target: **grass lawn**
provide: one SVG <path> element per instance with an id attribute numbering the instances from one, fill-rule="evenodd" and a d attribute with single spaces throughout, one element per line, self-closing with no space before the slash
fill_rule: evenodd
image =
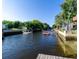
<path id="1" fill-rule="evenodd" d="M 71 30 L 72 34 L 77 34 L 77 30 Z"/>
<path id="2" fill-rule="evenodd" d="M 11 30 L 15 31 L 17 30 L 21 30 L 23 29 L 12 28 Z"/>
<path id="3" fill-rule="evenodd" d="M 77 30 L 71 30 L 71 34 L 77 34 Z M 63 32 L 66 30 L 64 29 L 59 30 Z"/>

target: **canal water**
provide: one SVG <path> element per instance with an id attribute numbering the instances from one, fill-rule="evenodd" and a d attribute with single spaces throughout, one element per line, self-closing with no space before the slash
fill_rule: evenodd
<path id="1" fill-rule="evenodd" d="M 34 32 L 36 33 L 22 34 L 10 36 L 5 37 L 3 43 L 2 51 L 3 59 L 36 59 L 36 58 L 39 53 L 52 55 L 56 55 L 60 56 L 62 53 L 61 49 L 59 49 L 58 42 L 56 36 L 54 32 L 50 32 L 52 33 L 49 35 L 43 35 L 42 32 Z"/>

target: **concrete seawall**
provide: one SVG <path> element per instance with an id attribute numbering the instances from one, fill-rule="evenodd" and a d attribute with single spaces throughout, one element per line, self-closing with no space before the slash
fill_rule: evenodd
<path id="1" fill-rule="evenodd" d="M 2 32 L 3 34 L 3 36 L 8 36 L 13 35 L 22 34 L 22 31 L 10 31 L 6 32 Z"/>
<path id="2" fill-rule="evenodd" d="M 76 58 L 77 54 L 77 35 L 75 34 L 66 34 L 58 30 L 55 30 L 57 38 L 58 38 L 58 41 L 61 46 L 62 49 L 65 56 L 73 57 Z"/>

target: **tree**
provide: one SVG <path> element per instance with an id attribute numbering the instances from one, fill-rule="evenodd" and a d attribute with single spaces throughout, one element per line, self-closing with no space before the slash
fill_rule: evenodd
<path id="1" fill-rule="evenodd" d="M 6 25 L 8 29 L 14 28 L 13 27 L 13 23 L 14 22 L 5 20 L 1 22 L 3 23 L 2 24 Z"/>
<path id="2" fill-rule="evenodd" d="M 22 23 L 19 21 L 15 21 L 14 24 L 14 26 L 12 27 L 17 28 L 22 28 Z"/>
<path id="3" fill-rule="evenodd" d="M 33 26 L 32 29 L 35 30 L 42 30 L 43 28 L 43 24 L 41 22 L 37 20 L 33 20 L 32 22 Z"/>
<path id="4" fill-rule="evenodd" d="M 53 24 L 52 27 L 52 29 L 55 29 L 56 28 L 56 24 Z"/>
<path id="5" fill-rule="evenodd" d="M 64 25 L 64 21 L 62 15 L 63 14 L 58 14 L 60 15 L 57 15 L 55 19 L 56 19 L 55 23 L 56 27 L 62 27 L 63 23 Z"/>
<path id="6" fill-rule="evenodd" d="M 50 28 L 50 27 L 47 23 L 43 23 L 38 20 L 37 20 L 33 19 L 35 20 L 23 22 L 17 21 L 5 21 L 7 20 L 3 21 L 3 24 L 7 24 L 7 25 L 9 29 L 12 28 L 18 28 L 23 29 L 21 28 L 25 27 L 29 30 L 44 30 L 42 29 L 46 30 Z"/>
<path id="7" fill-rule="evenodd" d="M 75 17 L 77 13 L 77 0 L 65 0 L 65 1 L 61 6 L 63 12 L 61 13 L 64 13 L 64 16 L 67 22 L 71 22 L 74 15 Z"/>
<path id="8" fill-rule="evenodd" d="M 46 30 L 50 29 L 50 27 L 47 23 L 43 23 L 43 29 Z"/>
<path id="9" fill-rule="evenodd" d="M 31 30 L 33 25 L 31 21 L 26 21 L 28 22 L 24 22 L 24 26 L 27 27 L 28 31 L 30 28 Z"/>
<path id="10" fill-rule="evenodd" d="M 57 27 L 58 27 L 64 24 L 67 24 L 68 28 L 69 26 L 69 25 L 72 21 L 72 19 L 75 15 L 76 17 L 77 11 L 77 0 L 65 0 L 63 4 L 61 4 L 62 12 L 60 14 L 56 15 L 56 16 L 55 20 L 56 18 L 55 23 Z"/>

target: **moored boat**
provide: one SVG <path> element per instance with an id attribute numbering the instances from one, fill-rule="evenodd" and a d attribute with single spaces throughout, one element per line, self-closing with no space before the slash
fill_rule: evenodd
<path id="1" fill-rule="evenodd" d="M 42 35 L 43 34 L 46 35 L 50 35 L 50 32 L 48 31 L 43 31 Z"/>
<path id="2" fill-rule="evenodd" d="M 33 32 L 23 32 L 23 34 L 28 34 Z"/>

